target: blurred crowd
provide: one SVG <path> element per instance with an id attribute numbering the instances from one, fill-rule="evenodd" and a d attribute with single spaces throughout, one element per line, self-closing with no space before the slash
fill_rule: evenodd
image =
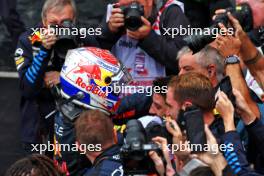
<path id="1" fill-rule="evenodd" d="M 192 0 L 188 1 L 172 0 L 121 0 L 107 6 L 105 16 L 95 29 L 84 26 L 78 22 L 76 5 L 73 0 L 45 0 L 41 14 L 42 22 L 23 32 L 15 32 L 14 41 L 18 41 L 14 59 L 19 76 L 21 127 L 21 140 L 25 158 L 18 160 L 6 171 L 6 176 L 45 176 L 60 175 L 115 176 L 132 175 L 203 176 L 264 175 L 264 104 L 264 27 L 264 0 L 230 0 Z M 170 35 L 167 30 L 180 28 L 201 28 L 200 32 L 189 35 Z M 55 34 L 54 30 L 67 29 L 76 35 Z M 113 91 L 118 87 L 135 87 L 134 91 Z M 1 15 L 7 24 L 12 24 L 7 12 Z M 16 20 L 20 19 L 14 8 L 11 8 Z M 83 30 L 94 35 L 83 35 Z M 217 29 L 218 33 L 209 33 Z M 62 148 L 68 144 L 69 149 Z"/>

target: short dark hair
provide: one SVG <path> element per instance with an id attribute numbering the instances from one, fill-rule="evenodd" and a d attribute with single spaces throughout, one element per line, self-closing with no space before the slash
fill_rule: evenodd
<path id="1" fill-rule="evenodd" d="M 172 77 L 173 76 L 169 76 L 165 77 L 160 77 L 156 78 L 153 82 L 153 88 L 156 87 L 160 88 L 159 89 L 159 90 L 163 90 L 163 87 L 167 87 Z M 166 98 L 166 92 L 162 91 L 159 91 L 158 95 L 159 94 L 164 98 Z"/>
<path id="2" fill-rule="evenodd" d="M 5 175 L 6 176 L 23 176 L 21 175 L 30 176 L 60 176 L 64 175 L 64 174 L 60 172 L 56 166 L 55 166 L 53 161 L 46 156 L 44 155 L 37 154 L 33 154 L 31 155 L 30 155 L 17 161 L 12 165 L 10 167 L 7 171 Z"/>
<path id="3" fill-rule="evenodd" d="M 214 89 L 209 79 L 205 76 L 199 73 L 191 72 L 185 74 L 173 77 L 170 82 L 168 86 L 173 88 L 174 92 L 174 98 L 179 104 L 183 104 L 185 100 L 186 101 L 188 100 L 190 101 L 195 105 L 201 108 L 202 110 L 207 111 L 211 111 L 214 107 Z"/>
<path id="4" fill-rule="evenodd" d="M 114 136 L 113 129 L 114 127 L 112 122 L 110 118 L 104 113 L 98 110 L 87 110 L 89 111 L 84 111 L 76 121 L 75 123 L 76 137 L 78 141 L 82 144 L 86 144 L 87 145 L 92 144 L 94 145 L 101 144 L 103 150 L 106 145 L 108 145 L 115 142 L 114 141 Z"/>

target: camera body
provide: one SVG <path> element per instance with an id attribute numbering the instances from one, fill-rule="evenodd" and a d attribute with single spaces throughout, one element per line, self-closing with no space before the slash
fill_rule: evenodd
<path id="1" fill-rule="evenodd" d="M 125 27 L 130 30 L 133 31 L 135 31 L 143 25 L 142 21 L 141 20 L 141 16 L 144 16 L 144 7 L 140 4 L 137 2 L 132 2 L 131 4 L 126 6 L 122 6 L 120 7 L 124 14 L 125 18 Z"/>
<path id="2" fill-rule="evenodd" d="M 221 23 L 228 27 L 228 25 L 229 20 L 227 14 L 229 12 L 238 20 L 245 31 L 247 32 L 253 29 L 253 18 L 252 11 L 250 7 L 247 3 L 242 3 L 244 4 L 238 5 L 234 8 L 227 8 L 225 13 L 218 15 L 217 16 L 212 25 L 212 26 L 209 27 L 209 31 L 211 31 L 211 35 L 206 34 L 207 32 L 208 31 L 203 31 L 199 34 L 188 36 L 183 39 L 191 50 L 195 53 L 198 52 L 208 44 L 215 40 L 216 36 L 217 35 L 212 32 L 215 28 L 219 29 L 218 23 Z"/>
<path id="3" fill-rule="evenodd" d="M 156 144 L 150 141 L 148 141 L 146 132 L 140 121 L 136 120 L 131 120 L 126 124 L 126 128 L 124 142 L 123 146 L 121 148 L 121 161 L 122 159 L 125 175 L 144 174 L 153 174 L 157 173 L 155 169 L 155 166 L 152 160 L 149 156 L 148 153 L 151 151 L 156 151 L 161 157 L 162 153 L 160 147 Z"/>
<path id="4" fill-rule="evenodd" d="M 54 46 L 54 50 L 58 57 L 62 59 L 65 59 L 66 54 L 69 49 L 73 49 L 77 47 L 78 46 L 77 42 L 78 36 L 74 35 L 72 35 L 73 33 L 73 28 L 77 28 L 71 20 L 64 20 L 60 26 L 54 25 L 51 26 L 51 28 L 54 28 L 57 34 L 57 40 Z"/>

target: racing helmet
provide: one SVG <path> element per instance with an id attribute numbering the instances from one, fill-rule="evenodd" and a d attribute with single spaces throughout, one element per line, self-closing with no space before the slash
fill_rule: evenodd
<path id="1" fill-rule="evenodd" d="M 131 75 L 129 74 L 127 70 L 119 60 L 112 55 L 109 51 L 93 47 L 84 47 L 80 48 L 69 50 L 66 56 L 64 65 L 63 65 L 60 76 L 61 86 L 61 94 L 64 98 L 68 99 L 73 96 L 82 93 L 84 96 L 80 99 L 76 99 L 71 102 L 85 108 L 90 109 L 98 109 L 105 112 L 105 113 L 110 114 L 115 110 L 117 103 L 119 99 L 119 92 L 113 92 L 113 86 L 124 86 L 128 84 L 132 79 Z"/>

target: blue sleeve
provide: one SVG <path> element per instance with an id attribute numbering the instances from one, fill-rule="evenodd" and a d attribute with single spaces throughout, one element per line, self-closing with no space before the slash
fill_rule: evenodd
<path id="1" fill-rule="evenodd" d="M 15 54 L 15 61 L 17 69 L 19 75 L 20 89 L 22 91 L 22 95 L 25 97 L 30 98 L 35 97 L 39 92 L 43 86 L 43 80 L 45 71 L 49 61 L 49 51 L 43 47 L 41 46 L 39 50 L 35 55 L 33 58 L 33 53 L 32 46 L 28 37 L 27 33 L 24 33 L 20 36 Z"/>
<path id="2" fill-rule="evenodd" d="M 236 131 L 232 131 L 225 133 L 222 137 L 222 142 L 227 146 L 225 150 L 224 151 L 224 156 L 232 170 L 234 174 L 239 175 L 237 176 L 259 175 L 256 173 L 251 169 L 246 157 L 244 149 L 243 149 L 241 141 L 239 135 Z"/>
<path id="3" fill-rule="evenodd" d="M 264 149 L 263 151 L 264 145 L 264 125 L 262 121 L 258 119 L 257 118 L 254 122 L 247 126 L 246 127 L 247 130 L 249 135 L 252 139 L 253 140 L 254 140 L 256 144 L 259 144 L 256 147 L 261 154 L 264 159 Z"/>

